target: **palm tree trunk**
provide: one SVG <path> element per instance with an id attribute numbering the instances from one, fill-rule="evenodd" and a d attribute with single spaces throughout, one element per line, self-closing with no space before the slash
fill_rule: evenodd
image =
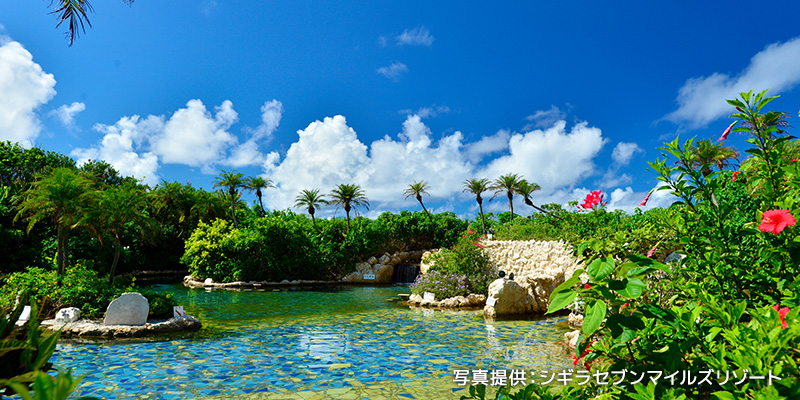
<path id="1" fill-rule="evenodd" d="M 315 229 L 319 232 L 319 229 L 316 224 L 315 217 L 315 210 L 313 206 L 309 206 L 308 211 L 312 218 L 312 222 Z"/>
<path id="2" fill-rule="evenodd" d="M 429 222 L 433 225 L 432 217 L 430 213 L 426 208 L 420 198 L 418 200 L 422 207 L 424 212 L 426 213 L 429 219 Z"/>
<path id="3" fill-rule="evenodd" d="M 509 205 L 511 214 L 511 220 L 515 219 L 514 218 L 513 200 L 513 196 L 511 192 L 507 192 L 507 196 L 509 201 Z"/>
<path id="4" fill-rule="evenodd" d="M 259 203 L 263 214 L 264 212 L 265 214 L 265 211 L 262 200 L 262 196 L 261 195 L 257 196 L 259 197 Z"/>
<path id="5" fill-rule="evenodd" d="M 485 219 L 484 214 L 482 208 L 482 203 L 480 202 L 478 202 L 481 219 L 482 230 L 482 234 L 484 234 L 486 233 L 485 224 Z"/>
<path id="6" fill-rule="evenodd" d="M 239 228 L 235 213 L 235 202 L 233 193 L 231 193 L 231 208 L 232 218 L 234 225 L 234 226 L 237 230 Z"/>
<path id="7" fill-rule="evenodd" d="M 64 229 L 64 226 L 59 223 L 57 226 L 57 274 L 60 276 L 64 275 L 65 271 L 65 267 L 67 262 L 67 234 Z"/>
<path id="8" fill-rule="evenodd" d="M 348 233 L 350 232 L 351 226 L 350 228 L 350 223 L 349 210 L 346 210 L 346 214 L 347 224 Z"/>
<path id="9" fill-rule="evenodd" d="M 116 272 L 116 268 L 118 263 L 121 251 L 120 246 L 121 248 L 121 242 L 118 235 L 115 234 L 114 241 L 114 256 L 110 270 L 109 277 L 109 283 L 113 284 Z"/>

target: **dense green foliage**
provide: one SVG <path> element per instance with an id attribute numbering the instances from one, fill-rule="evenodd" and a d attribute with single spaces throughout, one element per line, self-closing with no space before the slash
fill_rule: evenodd
<path id="1" fill-rule="evenodd" d="M 555 312 L 578 301 L 584 304 L 584 320 L 574 357 L 576 366 L 581 362 L 593 375 L 625 370 L 631 377 L 660 371 L 660 381 L 606 385 L 591 379 L 582 385 L 570 384 L 556 391 L 534 385 L 514 394 L 510 387 L 498 390 L 495 398 L 532 399 L 593 399 L 598 398 L 647 400 L 664 399 L 800 399 L 800 249 L 795 216 L 800 216 L 800 171 L 797 160 L 786 157 L 784 149 L 796 147 L 796 139 L 786 133 L 786 114 L 762 110 L 774 98 L 750 92 L 728 102 L 737 110 L 732 116 L 736 120 L 720 139 L 724 140 L 737 122 L 741 124 L 733 131 L 748 135 L 748 169 L 732 172 L 713 172 L 728 164 L 718 156 L 723 150 L 708 142 L 696 147 L 691 140 L 682 143 L 677 139 L 664 145 L 662 157 L 650 164 L 663 184 L 660 189 L 671 191 L 677 199 L 669 222 L 686 258 L 670 267 L 616 242 L 597 236 L 577 246 L 575 254 L 585 260 L 585 266 L 552 293 L 549 312 Z M 670 382 L 665 377 L 686 371 L 696 375 L 704 371 L 722 372 L 705 384 Z M 468 398 L 485 399 L 485 387 L 472 388 Z M 587 273 L 590 282 L 580 283 L 580 273 Z"/>
<path id="2" fill-rule="evenodd" d="M 92 268 L 91 262 L 84 262 L 67 269 L 65 274 L 59 277 L 54 269 L 46 269 L 35 267 L 8 275 L 0 283 L 0 308 L 11 311 L 20 296 L 27 295 L 33 301 L 41 305 L 42 316 L 53 316 L 60 308 L 73 307 L 81 308 L 82 316 L 90 318 L 102 318 L 108 304 L 123 292 L 139 291 L 131 279 L 119 279 L 112 285 Z M 150 317 L 155 318 L 168 318 L 172 316 L 172 307 L 177 304 L 171 295 L 144 290 L 143 294 L 150 303 Z"/>
<path id="3" fill-rule="evenodd" d="M 35 301 L 31 303 L 31 311 L 29 323 L 17 328 L 14 322 L 18 320 L 22 313 L 26 298 L 22 293 L 19 304 L 8 313 L 0 312 L 0 396 L 17 394 L 25 400 L 66 400 L 71 392 L 76 388 L 81 379 L 72 379 L 71 371 L 59 372 L 55 378 L 45 372 L 53 369 L 49 360 L 56 348 L 60 333 L 42 333 L 38 328 L 38 308 Z M 84 396 L 77 400 L 97 400 L 97 398 Z M 29 393 L 32 385 L 35 394 Z"/>
<path id="4" fill-rule="evenodd" d="M 450 213 L 436 214 L 429 219 L 425 213 L 404 211 L 399 214 L 386 213 L 374 220 L 363 218 L 353 219 L 349 233 L 345 221 L 337 219 L 317 221 L 317 229 L 306 216 L 282 211 L 274 211 L 261 218 L 250 212 L 242 211 L 241 228 L 237 230 L 224 220 L 217 220 L 210 224 L 201 223 L 186 242 L 186 249 L 183 259 L 194 276 L 213 279 L 217 281 L 256 280 L 279 281 L 285 279 L 334 279 L 352 270 L 357 262 L 385 252 L 426 249 L 451 245 L 456 241 L 458 233 L 464 230 L 467 224 Z"/>

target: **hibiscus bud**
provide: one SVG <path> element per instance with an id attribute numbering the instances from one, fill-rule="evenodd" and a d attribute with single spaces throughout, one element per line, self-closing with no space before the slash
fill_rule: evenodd
<path id="1" fill-rule="evenodd" d="M 718 141 L 726 140 L 733 127 L 737 122 L 738 124 L 738 120 L 730 124 L 722 134 Z"/>
<path id="2" fill-rule="evenodd" d="M 640 204 L 638 206 L 640 207 L 645 206 L 650 197 L 653 192 L 653 190 L 651 190 L 644 198 Z"/>
<path id="3" fill-rule="evenodd" d="M 587 283 L 584 285 L 584 289 L 588 289 L 592 286 L 591 285 Z"/>

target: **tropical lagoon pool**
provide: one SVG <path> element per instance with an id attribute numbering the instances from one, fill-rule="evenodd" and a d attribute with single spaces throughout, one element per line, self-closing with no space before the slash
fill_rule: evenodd
<path id="1" fill-rule="evenodd" d="M 73 368 L 73 375 L 85 376 L 75 394 L 95 396 L 106 399 L 456 399 L 467 391 L 454 382 L 454 370 L 522 369 L 536 375 L 541 371 L 558 371 L 572 367 L 569 356 L 557 343 L 567 329 L 557 325 L 564 317 L 533 320 L 485 321 L 480 310 L 454 312 L 411 309 L 402 303 L 386 301 L 410 289 L 406 286 L 373 287 L 349 286 L 312 290 L 250 291 L 216 291 L 194 290 L 175 285 L 161 285 L 158 290 L 172 292 L 180 305 L 203 322 L 205 328 L 192 335 L 154 341 L 107 341 L 99 343 L 81 343 L 63 340 L 51 360 L 57 369 Z"/>

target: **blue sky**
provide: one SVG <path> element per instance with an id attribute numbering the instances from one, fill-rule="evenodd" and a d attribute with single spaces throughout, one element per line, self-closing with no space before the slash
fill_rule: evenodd
<path id="1" fill-rule="evenodd" d="M 425 203 L 435 210 L 474 216 L 475 200 L 462 192 L 463 180 L 475 177 L 495 178 L 511 171 L 541 185 L 535 203 L 581 200 L 589 190 L 601 189 L 610 195 L 612 207 L 631 211 L 657 182 L 646 165 L 661 153 L 655 148 L 676 136 L 716 138 L 731 121 L 725 100 L 743 90 L 768 88 L 782 97 L 771 104 L 795 117 L 800 107 L 800 29 L 776 17 L 800 13 L 797 2 L 707 2 L 502 2 L 352 2 L 314 1 L 250 2 L 217 0 L 157 2 L 138 0 L 131 7 L 120 1 L 95 2 L 90 28 L 70 47 L 45 2 L 0 3 L 0 140 L 14 140 L 71 155 L 78 160 L 100 158 L 152 185 L 164 180 L 186 182 L 209 189 L 219 171 L 232 170 L 269 177 L 278 188 L 266 190 L 264 202 L 271 208 L 289 208 L 299 190 L 317 188 L 326 193 L 338 183 L 358 183 L 373 203 L 367 215 L 420 207 L 401 193 L 409 183 L 424 179 L 432 186 Z M 487 204 L 490 211 L 504 211 L 508 206 L 501 197 Z M 652 199 L 649 207 L 669 204 L 665 191 Z M 744 137 L 732 137 L 727 144 L 744 149 Z M 526 215 L 534 210 L 519 202 L 514 208 Z"/>

